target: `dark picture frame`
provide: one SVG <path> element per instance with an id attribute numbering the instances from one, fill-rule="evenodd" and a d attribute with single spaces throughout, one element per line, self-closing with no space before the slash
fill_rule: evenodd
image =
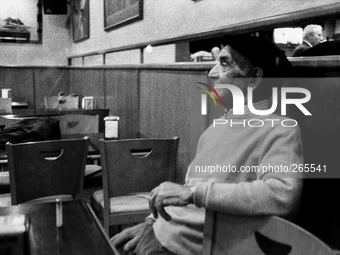
<path id="1" fill-rule="evenodd" d="M 89 38 L 90 36 L 90 5 L 89 0 L 77 0 L 72 3 L 74 3 L 73 8 L 72 22 L 73 40 L 75 42 L 80 42 L 85 40 Z"/>
<path id="2" fill-rule="evenodd" d="M 109 31 L 120 27 L 143 19 L 143 0 L 104 0 L 104 30 Z"/>

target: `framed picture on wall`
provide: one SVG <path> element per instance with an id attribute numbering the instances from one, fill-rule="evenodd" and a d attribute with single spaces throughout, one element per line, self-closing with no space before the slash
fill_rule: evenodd
<path id="1" fill-rule="evenodd" d="M 143 19 L 143 0 L 104 0 L 104 26 L 105 32 L 128 24 L 139 20 Z"/>
<path id="2" fill-rule="evenodd" d="M 89 26 L 90 28 L 89 5 L 89 1 L 91 0 L 74 0 L 73 3 L 73 12 L 72 16 L 73 32 L 73 41 L 75 42 L 79 42 L 88 39 L 90 35 L 90 31 Z"/>
<path id="3" fill-rule="evenodd" d="M 0 16 L 0 43 L 23 43 L 42 44 L 42 3 L 37 4 L 38 1 L 17 0 L 15 1 L 1 1 Z"/>

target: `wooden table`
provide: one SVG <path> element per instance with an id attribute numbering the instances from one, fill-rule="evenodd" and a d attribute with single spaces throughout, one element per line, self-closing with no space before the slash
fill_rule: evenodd
<path id="1" fill-rule="evenodd" d="M 30 220 L 29 236 L 30 244 L 30 255 L 41 254 L 46 254 L 51 255 L 55 254 L 72 255 L 78 254 L 85 255 L 94 255 L 98 254 L 109 255 L 115 255 L 119 254 L 108 238 L 94 213 L 89 205 L 84 202 L 79 200 L 63 202 L 63 226 L 59 228 L 56 227 L 56 207 L 55 203 L 32 204 L 23 204 L 16 206 L 0 208 L 0 215 L 17 215 L 24 214 L 28 216 Z"/>

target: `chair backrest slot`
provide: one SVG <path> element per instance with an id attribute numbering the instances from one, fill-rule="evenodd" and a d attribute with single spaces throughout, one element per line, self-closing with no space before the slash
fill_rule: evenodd
<path id="1" fill-rule="evenodd" d="M 78 121 L 74 121 L 72 122 L 67 122 L 67 128 L 73 128 L 77 127 L 80 122 Z"/>
<path id="2" fill-rule="evenodd" d="M 149 156 L 152 152 L 153 151 L 150 147 L 150 149 L 130 149 L 131 154 L 135 157 L 138 158 L 145 158 Z"/>
<path id="3" fill-rule="evenodd" d="M 62 150 L 54 151 L 42 151 L 40 152 L 41 156 L 44 160 L 52 161 L 57 160 L 64 154 L 64 149 L 60 149 Z"/>

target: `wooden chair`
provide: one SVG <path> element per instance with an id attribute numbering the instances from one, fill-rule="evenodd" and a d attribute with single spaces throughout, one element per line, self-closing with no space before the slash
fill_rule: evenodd
<path id="1" fill-rule="evenodd" d="M 81 193 L 83 189 L 84 173 L 89 142 L 89 139 L 86 137 L 81 139 L 55 140 L 13 144 L 7 143 L 6 148 L 8 156 L 8 165 L 10 177 L 11 201 L 12 205 L 16 205 L 22 203 L 33 200 L 40 202 L 52 201 L 61 196 L 65 199 L 72 199 Z"/>
<path id="2" fill-rule="evenodd" d="M 246 255 L 250 254 L 255 255 L 311 255 L 315 254 L 324 255 L 334 255 L 337 253 L 332 250 L 325 244 L 307 231 L 292 223 L 276 216 L 258 217 L 233 216 L 206 210 L 202 255 Z"/>
<path id="3" fill-rule="evenodd" d="M 104 119 L 109 113 L 109 109 L 95 109 L 91 110 L 61 111 L 66 114 L 63 115 L 55 116 L 53 117 L 59 120 L 61 135 L 62 139 L 78 138 L 82 137 L 86 135 L 90 138 L 89 145 L 89 153 L 95 152 L 99 152 L 99 139 L 104 137 L 104 132 L 105 126 Z M 85 172 L 85 179 L 91 178 L 93 176 L 101 172 L 101 166 L 90 162 L 86 165 Z"/>
<path id="4" fill-rule="evenodd" d="M 91 204 L 99 216 L 103 220 L 105 230 L 109 235 L 109 226 L 142 222 L 150 213 L 148 200 L 135 195 L 141 193 L 150 195 L 151 190 L 164 181 L 174 181 L 179 138 L 175 137 L 171 139 L 153 139 L 149 138 L 105 141 L 100 139 L 101 160 L 103 169 L 103 190 L 96 191 L 91 198 Z"/>

